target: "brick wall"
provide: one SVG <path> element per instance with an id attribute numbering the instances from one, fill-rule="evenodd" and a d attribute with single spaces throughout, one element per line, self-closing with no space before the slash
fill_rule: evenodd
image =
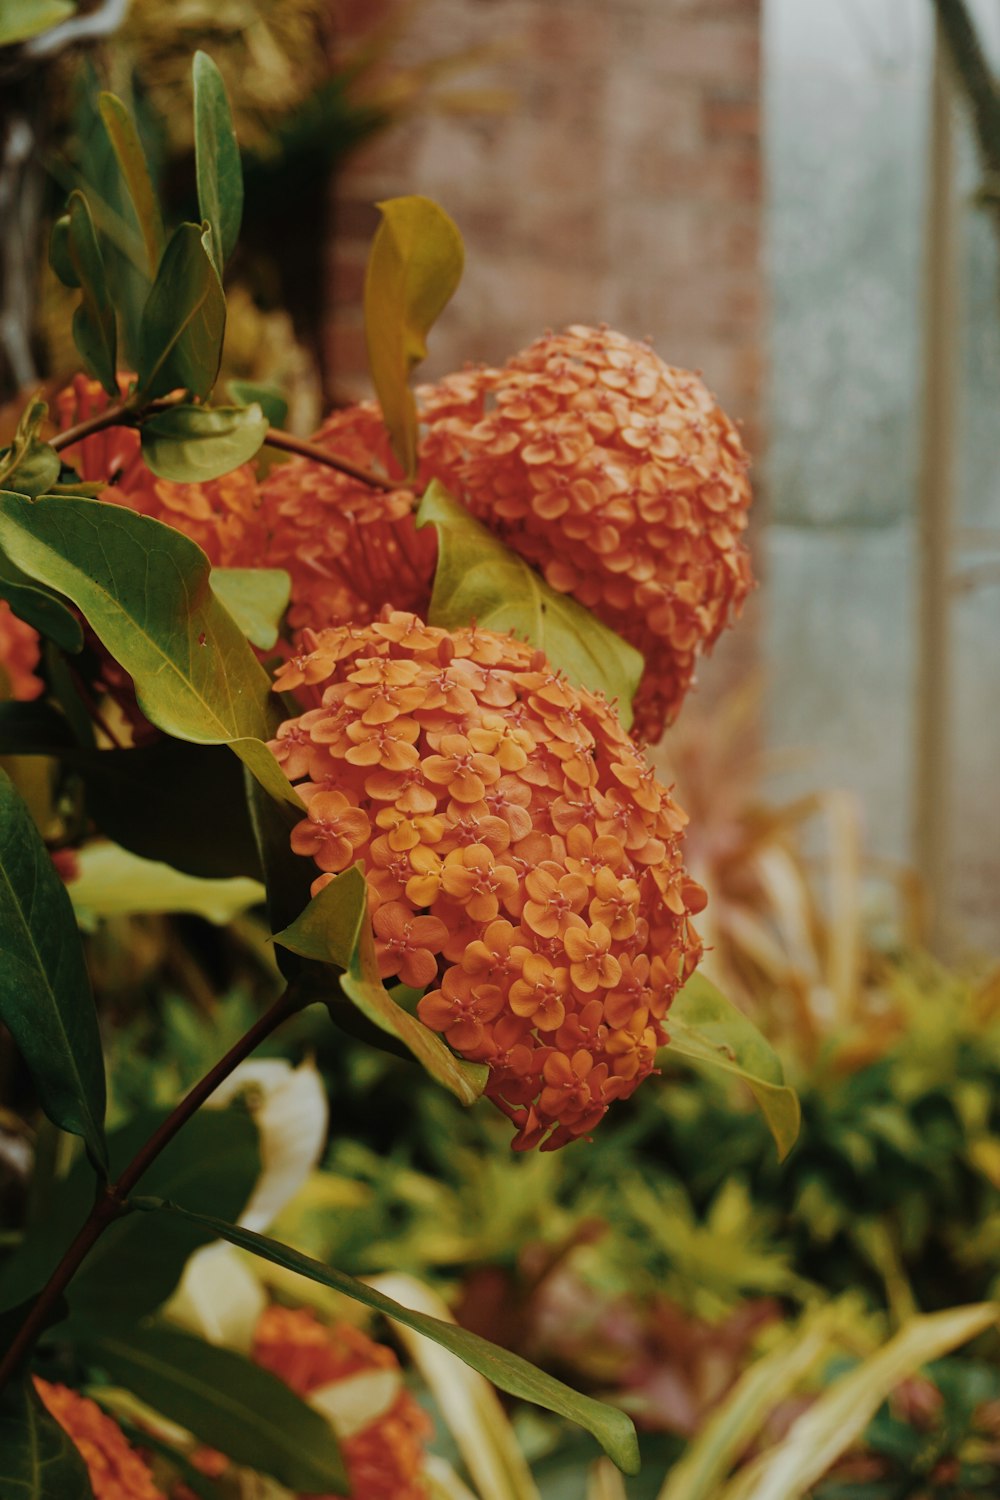
<path id="1" fill-rule="evenodd" d="M 394 56 L 410 61 L 484 45 L 498 49 L 495 59 L 455 75 L 456 84 L 511 90 L 515 103 L 506 113 L 461 117 L 423 112 L 365 150 L 337 186 L 325 350 L 336 387 L 349 396 L 366 387 L 359 292 L 377 198 L 422 192 L 438 200 L 454 216 L 466 240 L 467 264 L 462 286 L 433 333 L 425 372 L 432 378 L 470 360 L 501 361 L 547 328 L 574 321 L 605 322 L 635 337 L 649 336 L 667 362 L 699 368 L 730 414 L 743 420 L 750 451 L 759 449 L 762 329 L 759 0 L 422 0 Z M 344 17 L 371 24 L 373 0 L 353 0 Z M 750 633 L 738 632 L 734 662 L 744 664 Z"/>

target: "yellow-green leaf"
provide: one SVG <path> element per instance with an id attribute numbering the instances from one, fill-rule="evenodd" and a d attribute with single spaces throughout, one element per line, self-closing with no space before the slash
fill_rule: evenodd
<path id="1" fill-rule="evenodd" d="M 716 1500 L 719 1488 L 737 1460 L 757 1438 L 776 1405 L 793 1392 L 818 1359 L 829 1347 L 832 1328 L 836 1320 L 836 1306 L 829 1305 L 807 1315 L 786 1341 L 745 1370 L 737 1382 L 692 1439 L 678 1463 L 673 1466 L 656 1500 Z"/>
<path id="2" fill-rule="evenodd" d="M 881 1349 L 826 1390 L 793 1425 L 783 1440 L 756 1460 L 726 1488 L 719 1500 L 800 1500 L 862 1433 L 885 1399 L 899 1383 L 923 1367 L 996 1324 L 1000 1310 L 999 1304 L 989 1302 L 913 1318 Z"/>
<path id="3" fill-rule="evenodd" d="M 367 1284 L 272 1239 L 222 1220 L 188 1212 L 153 1198 L 132 1200 L 139 1209 L 179 1213 L 213 1231 L 217 1236 L 280 1267 L 294 1271 L 428 1337 L 454 1354 L 500 1389 L 568 1418 L 590 1432 L 617 1466 L 630 1475 L 638 1472 L 640 1459 L 634 1425 L 623 1411 L 577 1392 L 520 1357 L 459 1326 L 408 1308 Z"/>
<path id="4" fill-rule="evenodd" d="M 23 42 L 50 29 L 75 14 L 77 7 L 75 0 L 4 0 L 0 16 L 0 48 Z"/>
<path id="5" fill-rule="evenodd" d="M 438 534 L 438 559 L 428 617 L 430 623 L 449 629 L 465 627 L 473 621 L 486 629 L 519 635 L 542 649 L 554 667 L 565 672 L 570 681 L 617 702 L 619 716 L 625 728 L 632 726 L 631 704 L 643 670 L 643 656 L 569 595 L 553 590 L 539 573 L 477 521 L 435 480 L 424 494 L 416 518 L 417 527 L 433 523 Z"/>
<path id="6" fill-rule="evenodd" d="M 738 1077 L 749 1087 L 766 1120 L 777 1145 L 780 1159 L 784 1158 L 797 1139 L 802 1115 L 797 1093 L 785 1083 L 782 1062 L 752 1021 L 701 974 L 695 974 L 674 999 L 666 1020 L 669 1045 L 662 1055 L 665 1061 L 679 1056 Z"/>
<path id="7" fill-rule="evenodd" d="M 79 853 L 77 878 L 67 887 L 74 907 L 81 919 L 148 913 L 190 912 L 221 926 L 252 906 L 264 901 L 264 886 L 258 881 L 244 877 L 209 879 L 183 873 L 164 863 L 142 858 L 113 843 L 93 842 Z"/>
<path id="8" fill-rule="evenodd" d="M 0 545 L 23 572 L 63 594 L 78 606 L 102 643 L 134 680 L 137 702 L 152 723 L 177 738 L 199 744 L 229 744 L 271 796 L 297 807 L 303 805 L 263 740 L 271 736 L 277 710 L 268 678 L 240 629 L 210 588 L 210 561 L 197 545 L 173 528 L 119 506 L 84 498 L 44 497 L 36 501 L 0 493 Z"/>
<path id="9" fill-rule="evenodd" d="M 431 199 L 414 195 L 378 203 L 383 217 L 371 246 L 364 287 L 365 328 L 371 375 L 394 450 L 409 477 L 416 473 L 418 423 L 414 400 L 408 384 L 412 369 L 427 356 L 426 335 L 458 287 L 465 259 L 462 238 L 452 219 Z"/>
<path id="10" fill-rule="evenodd" d="M 261 568 L 213 568 L 211 582 L 213 590 L 251 643 L 263 650 L 270 650 L 277 642 L 280 623 L 289 602 L 291 583 L 290 575 L 283 569 Z"/>
<path id="11" fill-rule="evenodd" d="M 440 1037 L 394 1001 L 383 985 L 377 967 L 371 924 L 367 913 L 367 885 L 363 874 L 356 866 L 329 882 L 291 925 L 275 935 L 275 942 L 310 960 L 333 965 L 343 971 L 339 979 L 341 989 L 368 1020 L 388 1035 L 400 1041 L 431 1074 L 465 1104 L 472 1104 L 482 1093 L 489 1071 L 482 1065 L 466 1062 L 452 1054 Z"/>
<path id="12" fill-rule="evenodd" d="M 258 405 L 243 407 L 206 407 L 184 404 L 171 407 L 144 420 L 140 429 L 143 456 L 149 468 L 160 477 L 183 483 L 210 481 L 232 471 L 254 457 L 265 440 L 269 424 Z"/>
<path id="13" fill-rule="evenodd" d="M 145 247 L 150 280 L 154 279 L 158 270 L 164 242 L 164 234 L 160 208 L 152 182 L 146 157 L 134 123 L 122 100 L 112 93 L 102 91 L 99 102 L 100 114 L 108 134 L 139 225 Z"/>

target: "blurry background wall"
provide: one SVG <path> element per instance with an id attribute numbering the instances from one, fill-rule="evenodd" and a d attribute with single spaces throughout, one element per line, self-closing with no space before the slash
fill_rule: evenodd
<path id="1" fill-rule="evenodd" d="M 921 448 L 930 95 L 934 18 L 929 0 L 773 0 L 766 9 L 765 54 L 771 308 L 766 625 L 762 647 L 768 667 L 768 727 L 772 745 L 810 749 L 784 787 L 791 791 L 836 784 L 856 790 L 863 802 L 870 851 L 886 860 L 912 860 L 918 668 L 918 494 Z M 949 838 L 945 923 L 951 948 L 996 947 L 1000 933 L 1000 590 L 980 566 L 1000 543 L 1000 317 L 1000 264 L 993 224 L 972 199 L 980 178 L 964 110 L 956 97 L 957 355 L 954 578 L 950 676 L 951 764 L 934 793 L 947 802 Z M 972 7 L 985 42 L 1000 43 L 1000 11 L 990 0 Z"/>

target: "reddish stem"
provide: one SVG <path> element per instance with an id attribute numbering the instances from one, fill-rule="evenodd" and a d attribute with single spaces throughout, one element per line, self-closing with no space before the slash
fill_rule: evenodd
<path id="1" fill-rule="evenodd" d="M 52 1310 L 90 1251 L 110 1224 L 130 1209 L 126 1198 L 142 1176 L 202 1104 L 244 1059 L 286 1019 L 298 1009 L 301 1002 L 290 986 L 275 1003 L 189 1092 L 166 1118 L 128 1164 L 116 1181 L 102 1188 L 89 1215 L 36 1300 L 0 1364 L 0 1392 L 27 1357 L 47 1325 Z"/>

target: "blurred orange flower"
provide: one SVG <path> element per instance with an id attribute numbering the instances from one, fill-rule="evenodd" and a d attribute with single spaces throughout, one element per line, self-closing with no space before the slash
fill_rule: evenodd
<path id="1" fill-rule="evenodd" d="M 62 1385 L 53 1384 L 35 1376 L 35 1387 L 46 1408 L 68 1435 L 84 1459 L 96 1500 L 165 1500 L 162 1491 L 154 1484 L 150 1469 L 127 1441 L 119 1426 L 91 1400 Z"/>
<path id="2" fill-rule="evenodd" d="M 301 1396 L 367 1372 L 400 1369 L 395 1354 L 350 1324 L 325 1325 L 309 1310 L 272 1306 L 263 1313 L 256 1328 L 252 1353 L 256 1362 L 276 1375 Z M 355 1433 L 340 1440 L 354 1500 L 426 1500 L 427 1490 L 421 1478 L 425 1444 L 433 1425 L 411 1395 L 402 1387 L 388 1408 Z"/>
<path id="3" fill-rule="evenodd" d="M 16 700 L 27 701 L 38 697 L 44 690 L 44 684 L 35 671 L 40 659 L 40 641 L 37 631 L 14 615 L 6 600 L 0 599 L 0 700 L 8 696 Z"/>

